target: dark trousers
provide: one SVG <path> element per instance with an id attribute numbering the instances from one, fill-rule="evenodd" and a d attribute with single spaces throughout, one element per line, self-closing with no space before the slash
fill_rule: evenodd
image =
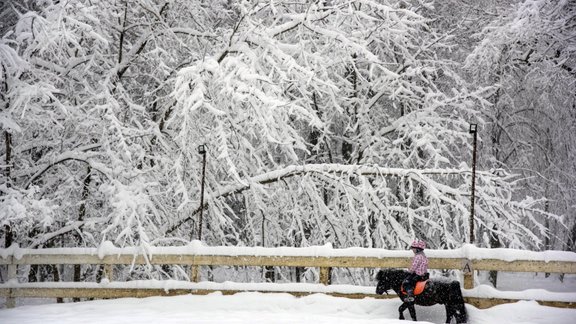
<path id="1" fill-rule="evenodd" d="M 428 273 L 427 273 L 422 276 L 418 275 L 415 273 L 411 273 L 404 279 L 403 284 L 404 289 L 408 295 L 409 296 L 413 296 L 413 294 L 414 288 L 417 282 L 420 281 L 427 280 L 428 278 Z"/>

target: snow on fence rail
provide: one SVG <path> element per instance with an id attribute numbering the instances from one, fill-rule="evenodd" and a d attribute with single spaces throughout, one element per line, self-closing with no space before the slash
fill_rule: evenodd
<path id="1" fill-rule="evenodd" d="M 143 297 L 162 295 L 205 294 L 216 291 L 229 294 L 241 291 L 286 292 L 296 295 L 319 293 L 356 298 L 370 297 L 385 298 L 374 294 L 374 287 L 342 285 L 330 285 L 331 268 L 408 268 L 413 254 L 409 251 L 359 248 L 334 249 L 329 245 L 303 248 L 209 247 L 195 240 L 190 245 L 181 247 L 145 247 L 117 248 L 107 241 L 98 248 L 74 248 L 22 249 L 15 246 L 0 250 L 0 265 L 7 266 L 8 281 L 0 285 L 0 297 L 6 297 L 6 307 L 15 307 L 15 298 L 22 297 L 67 298 L 98 298 Z M 464 275 L 464 294 L 467 302 L 481 308 L 487 308 L 498 304 L 523 300 L 535 300 L 544 305 L 560 307 L 576 307 L 576 293 L 554 293 L 531 295 L 524 292 L 502 292 L 484 287 L 474 287 L 474 271 L 538 272 L 576 274 L 576 252 L 548 251 L 541 252 L 507 249 L 490 249 L 478 248 L 472 245 L 465 245 L 461 248 L 452 250 L 427 250 L 430 269 L 450 269 L 461 270 Z M 265 266 L 314 267 L 320 269 L 319 284 L 231 283 L 200 282 L 199 266 Z M 63 282 L 19 283 L 17 276 L 17 266 L 22 265 L 38 265 L 42 264 L 71 265 L 103 265 L 105 279 L 101 283 L 83 282 Z M 113 276 L 113 265 L 127 265 L 131 264 L 170 265 L 188 265 L 191 270 L 190 277 L 192 282 L 170 280 L 158 281 L 149 280 L 124 282 L 115 282 Z"/>

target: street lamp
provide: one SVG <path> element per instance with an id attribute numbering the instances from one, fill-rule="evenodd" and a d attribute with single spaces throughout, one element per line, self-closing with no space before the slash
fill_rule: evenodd
<path id="1" fill-rule="evenodd" d="M 475 196 L 475 189 L 476 167 L 476 163 L 477 141 L 477 124 L 470 124 L 469 133 L 473 135 L 473 150 L 472 173 L 471 196 L 471 204 L 469 222 L 469 236 L 470 244 L 474 244 L 475 239 L 474 236 L 474 218 Z"/>
<path id="2" fill-rule="evenodd" d="M 198 240 L 202 240 L 203 209 L 204 205 L 204 195 L 205 177 L 206 155 L 206 149 L 205 145 L 199 145 L 198 148 L 198 153 L 202 155 L 203 157 L 202 175 L 201 182 L 200 208 L 198 236 Z"/>

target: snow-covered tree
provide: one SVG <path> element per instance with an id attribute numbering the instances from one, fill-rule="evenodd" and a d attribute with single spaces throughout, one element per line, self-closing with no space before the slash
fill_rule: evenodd
<path id="1" fill-rule="evenodd" d="M 515 197 L 546 197 L 538 207 L 548 212 L 565 216 L 565 222 L 546 222 L 546 226 L 557 234 L 546 241 L 545 248 L 556 248 L 565 249 L 574 244 L 569 242 L 565 224 L 573 227 L 574 199 L 574 173 L 576 166 L 573 155 L 576 97 L 573 90 L 576 65 L 576 24 L 576 5 L 569 1 L 538 1 L 528 0 L 511 7 L 508 15 L 500 16 L 477 35 L 478 45 L 467 59 L 466 66 L 476 81 L 493 86 L 495 90 L 489 100 L 493 105 L 482 113 L 487 121 L 484 148 L 491 158 L 484 163 L 493 168 L 504 168 L 523 176 L 522 189 L 515 191 Z"/>
<path id="2" fill-rule="evenodd" d="M 337 246 L 405 247 L 415 236 L 428 238 L 435 247 L 453 247 L 467 241 L 470 176 L 470 143 L 468 120 L 484 120 L 478 113 L 488 106 L 485 89 L 470 90 L 454 71 L 454 62 L 438 58 L 436 52 L 451 48 L 447 37 L 431 30 L 426 19 L 396 3 L 363 1 L 301 2 L 263 1 L 237 5 L 239 16 L 236 25 L 222 41 L 220 49 L 180 71 L 174 94 L 178 101 L 173 117 L 168 123 L 182 152 L 176 159 L 183 205 L 191 204 L 196 209 L 166 227 L 169 234 L 198 216 L 199 156 L 194 150 L 197 145 L 207 144 L 210 151 L 207 174 L 209 242 L 216 244 L 263 244 L 262 236 L 269 245 L 300 245 L 331 243 Z M 519 221 L 522 215 L 532 215 L 535 200 L 512 201 L 513 182 L 486 171 L 479 181 L 478 224 L 482 231 L 493 231 L 486 225 L 498 220 L 503 226 L 497 230 L 509 233 L 504 240 L 512 246 L 526 246 L 541 239 Z M 196 165 L 196 178 L 190 182 L 185 171 L 188 165 Z M 538 226 L 535 220 L 528 226 Z"/>
<path id="3" fill-rule="evenodd" d="M 0 150 L 3 163 L 0 204 L 4 244 L 14 242 L 26 247 L 96 245 L 108 239 L 118 245 L 184 244 L 199 237 L 200 225 L 205 243 L 216 245 L 303 246 L 330 243 L 337 247 L 353 246 L 403 248 L 415 237 L 428 239 L 432 248 L 452 248 L 468 241 L 472 149 L 468 123 L 491 124 L 493 83 L 473 84 L 459 77 L 460 64 L 449 55 L 454 45 L 450 32 L 404 1 L 337 0 L 327 1 L 119 1 L 39 1 L 32 5 L 3 7 L 17 22 L 2 27 L 0 120 L 5 144 Z M 500 233 L 504 244 L 514 247 L 535 247 L 544 243 L 546 211 L 538 199 L 518 199 L 516 178 L 509 173 L 478 170 L 476 220 L 477 233 Z M 201 207 L 202 159 L 196 147 L 207 145 L 204 203 Z M 476 241 L 489 246 L 489 239 L 479 234 Z"/>
<path id="4" fill-rule="evenodd" d="M 46 244 L 97 245 L 104 239 L 116 240 L 119 245 L 147 243 L 154 237 L 154 226 L 163 222 L 156 217 L 170 215 L 171 202 L 161 197 L 166 179 L 162 170 L 170 164 L 170 154 L 161 140 L 162 124 L 174 100 L 169 96 L 176 69 L 193 59 L 204 47 L 202 40 L 211 38 L 210 15 L 202 15 L 203 19 L 191 20 L 187 17 L 193 11 L 225 13 L 217 9 L 205 10 L 198 4 L 159 2 L 59 1 L 44 1 L 22 13 L 20 5 L 10 7 L 19 17 L 18 22 L 2 37 L 2 109 L 0 113 L 6 148 L 2 150 L 6 180 L 2 188 L 2 221 L 6 242 L 13 241 L 25 246 L 38 247 Z"/>

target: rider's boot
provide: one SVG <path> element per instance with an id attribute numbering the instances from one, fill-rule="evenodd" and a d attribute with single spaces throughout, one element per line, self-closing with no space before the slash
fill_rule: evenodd
<path id="1" fill-rule="evenodd" d="M 413 290 L 408 290 L 406 291 L 407 295 L 407 298 L 406 296 L 405 301 L 409 303 L 413 303 L 414 301 L 414 299 Z"/>

